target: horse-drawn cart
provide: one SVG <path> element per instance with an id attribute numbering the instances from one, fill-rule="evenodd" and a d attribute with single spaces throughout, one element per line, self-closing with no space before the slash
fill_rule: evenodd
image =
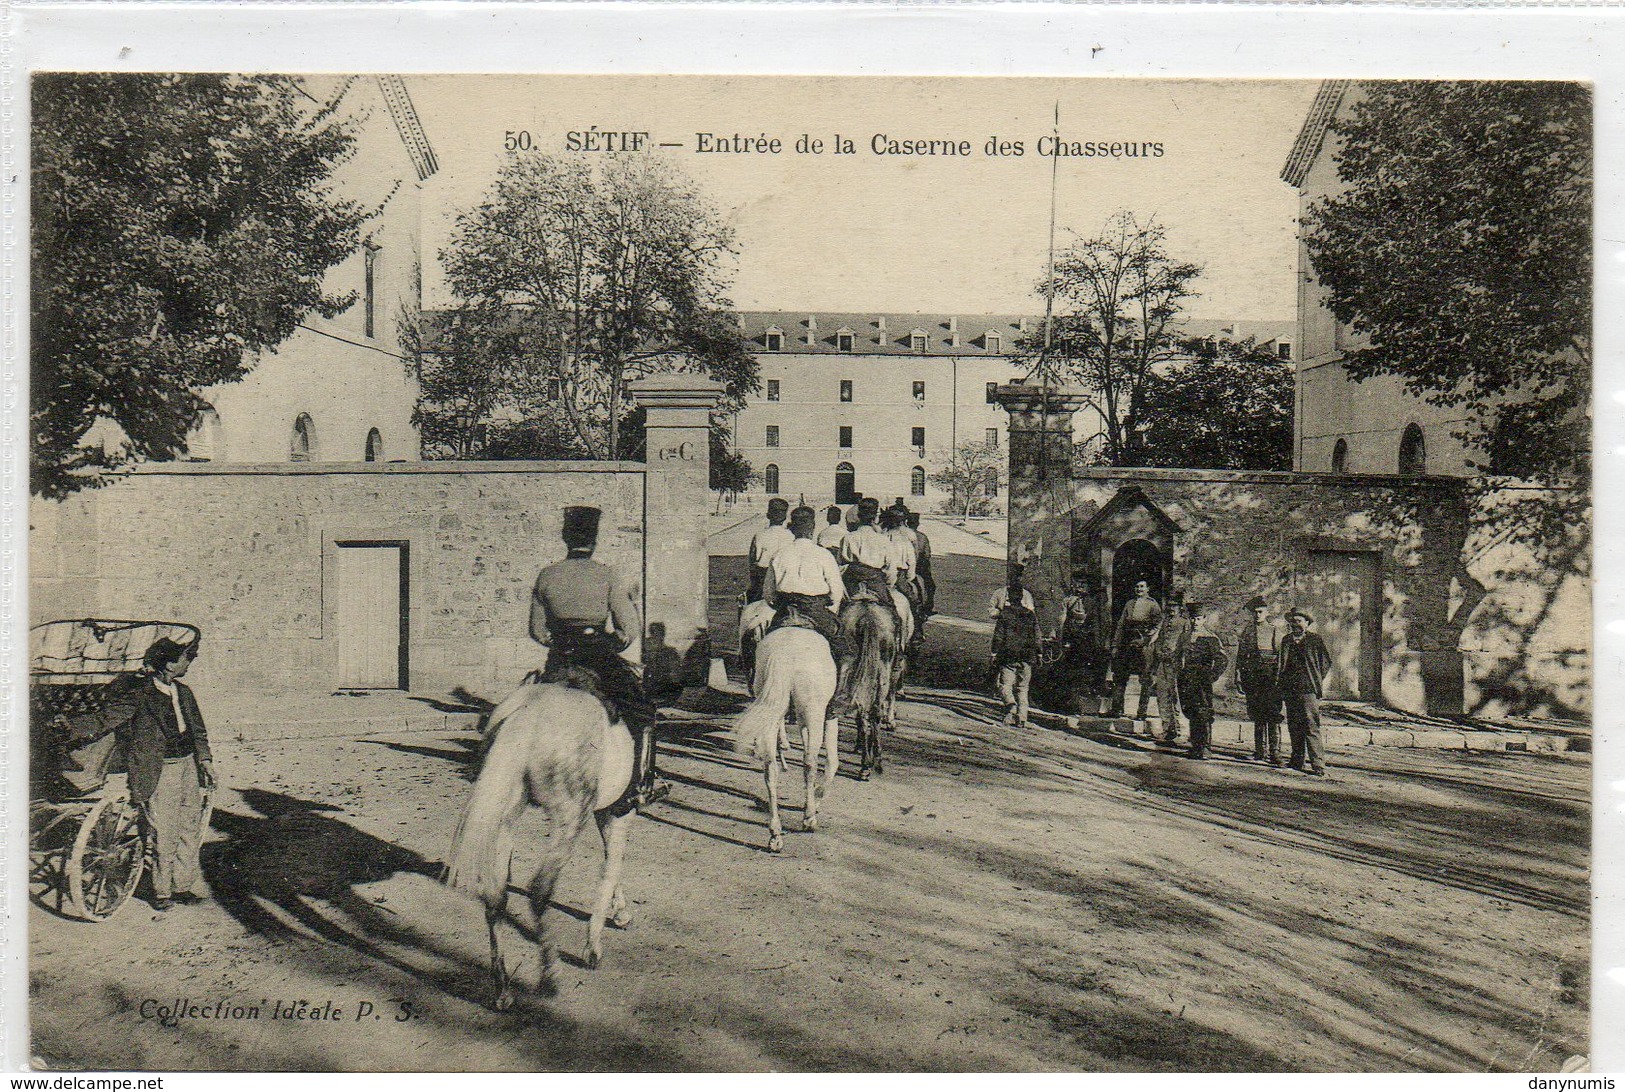
<path id="1" fill-rule="evenodd" d="M 161 637 L 191 644 L 200 634 L 194 626 L 170 622 L 107 620 L 67 620 L 45 623 L 30 630 L 30 895 L 38 903 L 59 913 L 91 921 L 104 921 L 117 912 L 132 895 L 145 869 L 144 838 L 137 807 L 130 803 L 125 784 L 120 728 L 133 716 L 135 691 L 146 650 Z"/>

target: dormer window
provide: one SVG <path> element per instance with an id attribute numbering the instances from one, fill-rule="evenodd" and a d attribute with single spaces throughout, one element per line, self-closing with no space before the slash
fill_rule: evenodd
<path id="1" fill-rule="evenodd" d="M 854 349 L 854 335 L 852 331 L 847 329 L 843 329 L 837 332 L 836 339 L 836 343 L 838 351 L 851 353 Z"/>
<path id="2" fill-rule="evenodd" d="M 783 350 L 783 331 L 776 327 L 771 327 L 765 333 L 765 346 L 768 351 L 777 352 Z"/>
<path id="3" fill-rule="evenodd" d="M 920 352 L 926 351 L 928 344 L 928 338 L 926 333 L 921 330 L 914 330 L 910 336 L 910 346 L 913 351 Z"/>
<path id="4" fill-rule="evenodd" d="M 984 336 L 984 345 L 988 352 L 995 353 L 1002 352 L 1002 336 L 998 333 L 990 331 Z"/>
<path id="5" fill-rule="evenodd" d="M 1276 345 L 1278 359 L 1289 362 L 1292 358 L 1292 347 L 1290 342 L 1286 341 L 1281 341 Z"/>

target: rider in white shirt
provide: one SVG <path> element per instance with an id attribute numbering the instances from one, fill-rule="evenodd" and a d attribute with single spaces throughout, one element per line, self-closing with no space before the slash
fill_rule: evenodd
<path id="1" fill-rule="evenodd" d="M 774 498 L 769 501 L 767 509 L 768 526 L 757 531 L 751 541 L 749 553 L 749 586 L 746 600 L 753 602 L 763 598 L 763 588 L 767 568 L 776 552 L 794 539 L 789 529 L 784 526 L 789 510 L 788 502 L 781 498 Z"/>

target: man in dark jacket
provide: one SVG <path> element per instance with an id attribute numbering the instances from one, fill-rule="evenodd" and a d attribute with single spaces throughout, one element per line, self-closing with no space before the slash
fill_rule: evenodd
<path id="1" fill-rule="evenodd" d="M 1241 630 L 1238 639 L 1236 680 L 1245 697 L 1249 719 L 1254 723 L 1254 746 L 1252 758 L 1256 761 L 1269 761 L 1272 766 L 1281 766 L 1280 743 L 1281 701 L 1275 684 L 1279 666 L 1279 636 L 1267 616 L 1267 602 L 1260 596 L 1254 596 L 1247 605 L 1251 617 Z"/>
<path id="2" fill-rule="evenodd" d="M 1310 631 L 1314 619 L 1303 610 L 1295 609 L 1287 615 L 1290 631 L 1281 643 L 1277 688 L 1285 707 L 1288 730 L 1292 748 L 1290 767 L 1317 776 L 1325 776 L 1322 730 L 1318 705 L 1324 693 L 1324 681 L 1331 664 L 1328 650 L 1320 636 Z"/>
<path id="3" fill-rule="evenodd" d="M 159 637 L 148 649 L 143 660 L 147 675 L 135 689 L 135 712 L 122 730 L 131 802 L 140 809 L 153 850 L 153 910 L 167 912 L 174 902 L 192 903 L 206 896 L 200 873 L 199 855 L 204 809 L 203 792 L 216 787 L 205 723 L 192 690 L 180 682 L 196 657 L 197 646 Z"/>
<path id="4" fill-rule="evenodd" d="M 1201 604 L 1193 600 L 1186 600 L 1185 609 L 1193 624 L 1180 661 L 1177 680 L 1180 704 L 1189 723 L 1190 731 L 1189 758 L 1206 760 L 1211 743 L 1211 733 L 1214 716 L 1213 701 L 1213 686 L 1225 671 L 1227 663 L 1221 642 L 1209 625 Z"/>

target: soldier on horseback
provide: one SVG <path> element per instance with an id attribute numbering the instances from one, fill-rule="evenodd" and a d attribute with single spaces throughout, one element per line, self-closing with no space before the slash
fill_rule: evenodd
<path id="1" fill-rule="evenodd" d="M 572 669 L 591 670 L 604 697 L 614 704 L 635 745 L 634 774 L 625 794 L 611 809 L 623 813 L 646 805 L 669 793 L 671 787 L 657 779 L 655 765 L 657 709 L 646 695 L 636 670 L 620 655 L 641 632 L 641 618 L 633 584 L 606 565 L 593 560 L 601 514 L 598 508 L 579 506 L 564 509 L 562 537 L 567 548 L 567 558 L 542 570 L 534 584 L 530 620 L 530 636 L 550 648 L 542 682 L 573 682 Z"/>
<path id="2" fill-rule="evenodd" d="M 797 617 L 825 638 L 830 646 L 832 656 L 838 663 L 850 656 L 850 643 L 842 632 L 836 612 L 845 596 L 845 586 L 832 554 L 814 542 L 815 514 L 811 507 L 800 506 L 790 514 L 789 525 L 794 539 L 776 552 L 767 569 L 764 583 L 765 597 L 777 610 L 770 630 L 791 623 Z"/>
<path id="3" fill-rule="evenodd" d="M 901 629 L 901 616 L 891 595 L 892 583 L 898 571 L 899 547 L 890 537 L 877 528 L 876 521 L 880 511 L 878 499 L 865 496 L 857 506 L 858 526 L 843 539 L 839 559 L 844 566 L 843 574 L 848 593 L 856 594 L 859 588 L 867 589 L 870 598 L 889 609 Z"/>

